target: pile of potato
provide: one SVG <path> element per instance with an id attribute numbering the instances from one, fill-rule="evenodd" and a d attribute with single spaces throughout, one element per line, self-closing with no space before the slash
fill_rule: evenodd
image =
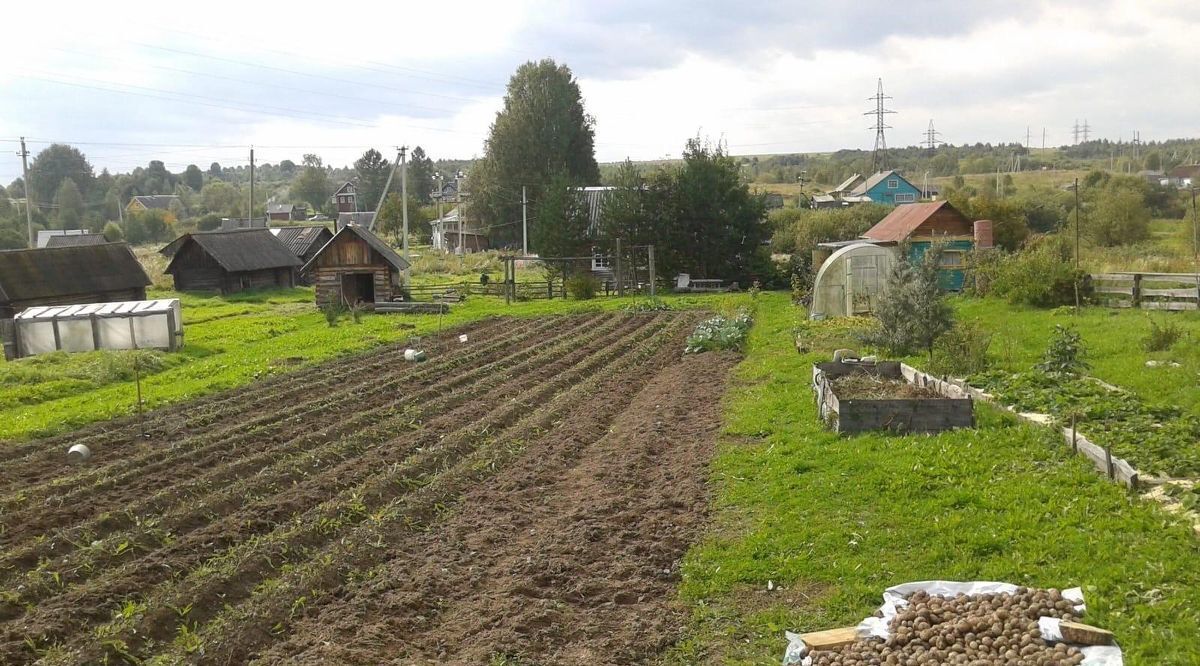
<path id="1" fill-rule="evenodd" d="M 958 595 L 954 597 L 940 597 L 918 592 L 908 598 L 909 602 L 889 624 L 890 636 L 887 640 L 873 639 L 860 640 L 836 650 L 812 652 L 814 666 L 931 666 L 945 664 L 971 666 L 985 666 L 1022 664 L 1030 666 L 1072 666 L 1082 663 L 1083 656 L 1078 649 L 1061 643 L 1051 645 L 1042 639 L 1038 627 L 1038 618 L 1045 616 L 1075 621 L 1073 604 L 1056 589 L 1033 589 L 1021 587 L 1013 594 Z"/>

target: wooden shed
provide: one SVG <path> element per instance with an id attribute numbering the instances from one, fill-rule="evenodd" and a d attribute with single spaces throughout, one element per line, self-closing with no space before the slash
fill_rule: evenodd
<path id="1" fill-rule="evenodd" d="M 315 299 L 318 306 L 366 304 L 371 305 L 377 302 L 387 302 L 400 295 L 402 284 L 399 273 L 409 268 L 409 263 L 382 240 L 366 228 L 358 225 L 351 224 L 343 227 L 333 237 L 300 271 L 315 285 Z"/>
<path id="2" fill-rule="evenodd" d="M 129 246 L 123 242 L 96 245 L 0 251 L 0 318 L 10 318 L 27 307 L 118 301 L 144 300 L 146 288 L 151 282 Z"/>
<path id="3" fill-rule="evenodd" d="M 269 230 L 264 228 L 223 231 L 186 233 L 160 251 L 171 258 L 165 272 L 173 276 L 176 291 L 216 291 L 230 293 L 253 288 L 291 287 L 295 285 L 295 270 L 302 262 Z"/>
<path id="4" fill-rule="evenodd" d="M 323 225 L 304 225 L 300 226 L 271 227 L 270 230 L 297 258 L 303 264 L 307 263 L 333 236 L 333 232 Z M 296 277 L 297 283 L 303 285 L 312 284 L 304 274 L 298 273 Z"/>

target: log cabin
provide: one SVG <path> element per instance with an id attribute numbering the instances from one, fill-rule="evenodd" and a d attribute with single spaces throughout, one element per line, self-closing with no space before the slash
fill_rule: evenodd
<path id="1" fill-rule="evenodd" d="M 129 246 L 123 242 L 95 245 L 0 251 L 0 319 L 12 318 L 16 313 L 29 307 L 104 302 L 144 300 L 146 288 L 151 282 Z"/>
<path id="2" fill-rule="evenodd" d="M 302 262 L 266 228 L 225 231 L 196 232 L 183 235 L 159 251 L 171 259 L 165 272 L 173 276 L 175 289 L 179 291 L 215 291 L 225 294 L 253 288 L 281 288 L 295 286 L 295 270 Z"/>
<path id="3" fill-rule="evenodd" d="M 382 240 L 366 228 L 355 224 L 343 226 L 307 263 L 300 271 L 315 287 L 315 300 L 318 307 L 349 307 L 357 304 L 373 307 L 374 303 L 391 301 L 403 294 L 400 273 L 408 269 L 409 263 Z"/>

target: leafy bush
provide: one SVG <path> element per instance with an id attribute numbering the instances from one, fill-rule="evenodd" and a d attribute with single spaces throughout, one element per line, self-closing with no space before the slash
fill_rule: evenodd
<path id="1" fill-rule="evenodd" d="M 1183 332 L 1176 322 L 1165 320 L 1161 327 L 1156 320 L 1150 318 L 1150 329 L 1143 341 L 1143 345 L 1146 351 L 1151 352 L 1164 351 L 1170 349 L 1182 337 Z"/>
<path id="2" fill-rule="evenodd" d="M 768 223 L 773 228 L 772 251 L 792 254 L 791 271 L 803 275 L 810 275 L 817 267 L 812 266 L 812 253 L 818 243 L 854 239 L 873 226 L 891 211 L 891 207 L 875 204 L 862 204 L 846 208 L 814 210 L 788 208 L 772 211 L 768 217 Z"/>
<path id="3" fill-rule="evenodd" d="M 323 306 L 321 309 L 329 327 L 336 327 L 340 318 L 344 312 L 344 307 L 337 303 L 333 303 Z"/>
<path id="4" fill-rule="evenodd" d="M 1044 237 L 1019 252 L 1008 254 L 995 251 L 973 252 L 968 259 L 968 282 L 970 291 L 979 296 L 993 295 L 1005 298 L 1009 303 L 1039 307 L 1052 307 L 1074 304 L 1077 284 L 1081 301 L 1087 299 L 1092 291 L 1086 272 L 1074 270 L 1071 246 L 1060 237 Z"/>
<path id="5" fill-rule="evenodd" d="M 742 311 L 734 317 L 716 316 L 701 322 L 689 336 L 686 342 L 685 353 L 697 353 L 709 351 L 726 350 L 740 351 L 752 323 L 752 318 L 748 312 Z"/>
<path id="6" fill-rule="evenodd" d="M 648 298 L 630 303 L 622 307 L 622 310 L 626 312 L 649 312 L 668 311 L 672 309 L 667 303 L 657 298 Z"/>
<path id="7" fill-rule="evenodd" d="M 123 232 L 120 226 L 114 222 L 107 222 L 103 228 L 102 234 L 108 242 L 118 242 L 123 240 Z"/>
<path id="8" fill-rule="evenodd" d="M 864 342 L 895 354 L 906 354 L 916 350 L 925 350 L 932 358 L 935 341 L 953 327 L 953 311 L 946 302 L 939 286 L 940 266 L 942 247 L 935 245 L 926 251 L 922 260 L 918 264 L 902 260 L 895 262 L 886 287 L 880 295 L 874 315 L 878 325 L 861 337 Z M 907 257 L 907 252 L 902 249 L 899 255 Z"/>
<path id="9" fill-rule="evenodd" d="M 1086 351 L 1080 334 L 1072 328 L 1056 324 L 1054 334 L 1044 356 L 1044 360 L 1037 367 L 1048 375 L 1068 377 L 1077 376 L 1090 368 L 1085 359 Z"/>
<path id="10" fill-rule="evenodd" d="M 991 359 L 988 353 L 992 339 L 992 334 L 976 323 L 958 324 L 935 341 L 931 370 L 934 374 L 964 377 L 987 371 L 991 364 Z"/>
<path id="11" fill-rule="evenodd" d="M 590 274 L 576 274 L 566 279 L 565 284 L 566 291 L 572 299 L 579 300 L 589 300 L 595 297 L 600 287 L 598 280 Z"/>

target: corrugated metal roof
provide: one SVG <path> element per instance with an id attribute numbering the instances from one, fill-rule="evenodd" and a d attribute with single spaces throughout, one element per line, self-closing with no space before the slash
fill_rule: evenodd
<path id="1" fill-rule="evenodd" d="M 159 251 L 166 254 L 168 249 L 174 247 L 172 260 L 166 270 L 170 272 L 180 249 L 190 241 L 196 243 L 223 268 L 230 272 L 239 272 L 298 266 L 302 262 L 266 228 L 222 231 L 196 232 L 185 235 Z"/>
<path id="2" fill-rule="evenodd" d="M 60 247 L 79 246 L 98 245 L 105 244 L 108 240 L 101 234 L 89 234 L 67 235 L 50 236 L 47 240 L 46 247 Z"/>
<path id="3" fill-rule="evenodd" d="M 42 298 L 127 290 L 148 286 L 152 283 L 126 243 L 107 243 L 99 245 L 0 251 L 0 301 L 22 301 Z"/>
<path id="4" fill-rule="evenodd" d="M 902 241 L 912 235 L 920 225 L 927 221 L 930 217 L 944 207 L 948 207 L 958 213 L 947 201 L 940 202 L 903 204 L 896 207 L 883 219 L 864 234 L 865 238 L 881 241 Z"/>
<path id="5" fill-rule="evenodd" d="M 888 170 L 875 173 L 861 184 L 853 189 L 850 193 L 860 195 L 864 194 L 888 177 L 894 176 L 903 180 L 903 178 L 896 170 Z"/>
<path id="6" fill-rule="evenodd" d="M 862 178 L 861 174 L 855 173 L 840 184 L 834 189 L 830 191 L 838 193 L 848 191 L 858 181 Z"/>
<path id="7" fill-rule="evenodd" d="M 324 225 L 304 225 L 300 226 L 272 227 L 268 230 L 297 257 L 302 258 L 323 246 L 334 235 Z"/>

